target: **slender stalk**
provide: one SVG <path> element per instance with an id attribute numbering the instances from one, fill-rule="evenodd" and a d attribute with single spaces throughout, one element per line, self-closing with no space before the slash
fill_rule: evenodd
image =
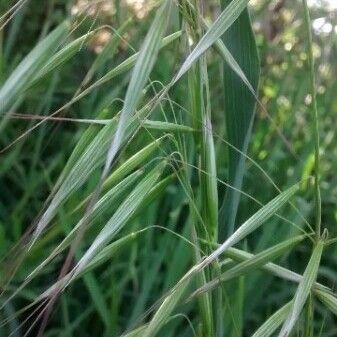
<path id="1" fill-rule="evenodd" d="M 304 8 L 305 16 L 305 20 L 308 44 L 307 45 L 307 50 L 310 72 L 310 88 L 312 100 L 311 103 L 313 115 L 314 138 L 315 144 L 315 170 L 314 175 L 315 183 L 315 219 L 316 235 L 318 241 L 321 233 L 321 206 L 320 183 L 319 179 L 320 167 L 319 144 L 320 144 L 319 129 L 319 121 L 318 114 L 316 97 L 315 76 L 312 42 L 311 23 L 309 11 L 307 4 L 307 0 L 302 0 Z"/>

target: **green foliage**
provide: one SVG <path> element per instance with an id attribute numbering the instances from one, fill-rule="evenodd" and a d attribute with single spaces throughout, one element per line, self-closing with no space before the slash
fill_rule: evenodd
<path id="1" fill-rule="evenodd" d="M 191 0 L 133 1 L 18 1 L 0 3 L 0 148 L 1 154 L 0 177 L 0 336 L 136 336 L 201 337 L 334 336 L 336 329 L 337 297 L 334 291 L 335 274 L 337 181 L 332 173 L 336 170 L 336 151 L 333 126 L 336 122 L 336 23 L 329 9 L 304 1 L 280 2 L 237 0 L 207 1 Z M 317 28 L 320 21 L 325 28 Z"/>
<path id="2" fill-rule="evenodd" d="M 223 79 L 224 83 L 224 111 L 228 141 L 246 155 L 250 139 L 255 115 L 256 99 L 245 83 L 233 71 L 225 62 Z M 240 16 L 223 37 L 224 44 L 225 44 L 242 70 L 255 93 L 258 89 L 260 65 L 255 41 L 247 8 Z M 223 202 L 222 210 L 220 217 L 222 238 L 227 231 L 231 234 L 234 230 L 235 220 L 240 198 L 240 193 L 232 189 L 229 189 Z M 244 171 L 245 157 L 233 149 L 228 149 L 228 183 L 241 190 Z M 221 1 L 225 6 L 231 1 Z"/>

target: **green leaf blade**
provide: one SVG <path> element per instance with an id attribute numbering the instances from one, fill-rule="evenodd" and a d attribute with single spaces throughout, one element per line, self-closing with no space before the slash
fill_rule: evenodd
<path id="1" fill-rule="evenodd" d="M 323 252 L 324 242 L 320 240 L 316 245 L 312 254 L 310 260 L 304 273 L 303 278 L 298 287 L 295 296 L 293 300 L 292 307 L 285 321 L 279 334 L 279 337 L 288 337 L 292 331 L 301 313 L 305 303 L 308 297 L 316 279 L 322 253 Z"/>
<path id="2" fill-rule="evenodd" d="M 228 183 L 235 188 L 227 190 L 222 204 L 222 208 L 220 214 L 220 230 L 223 238 L 226 232 L 230 234 L 233 232 L 240 198 L 240 194 L 236 189 L 241 190 L 245 164 L 245 158 L 242 153 L 246 155 L 251 135 L 256 106 L 255 98 L 250 89 L 244 81 L 227 61 L 224 64 L 224 109 L 228 142 L 241 152 L 236 151 L 232 148 L 228 148 Z M 228 30 L 223 38 L 223 42 L 244 75 L 248 82 L 252 87 L 253 92 L 257 92 L 259 81 L 260 65 L 254 33 L 253 33 L 249 16 L 248 9 L 245 9 L 238 18 Z M 223 0 L 221 4 L 226 5 L 232 0 Z"/>

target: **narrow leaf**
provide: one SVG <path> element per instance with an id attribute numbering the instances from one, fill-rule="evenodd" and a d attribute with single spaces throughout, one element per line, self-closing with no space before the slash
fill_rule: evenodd
<path id="1" fill-rule="evenodd" d="M 317 274 L 324 245 L 324 242 L 320 240 L 315 247 L 309 262 L 305 271 L 303 275 L 303 278 L 298 287 L 295 296 L 293 300 L 292 306 L 288 316 L 280 332 L 279 337 L 288 337 L 293 329 L 300 315 L 316 279 Z"/>
<path id="2" fill-rule="evenodd" d="M 291 308 L 291 302 L 289 302 L 277 311 L 263 323 L 253 335 L 252 337 L 268 337 L 270 336 L 279 328 L 286 318 Z"/>
<path id="3" fill-rule="evenodd" d="M 39 81 L 39 80 L 58 67 L 63 64 L 71 58 L 77 53 L 78 53 L 81 47 L 85 42 L 87 40 L 93 35 L 93 31 L 89 33 L 84 35 L 71 42 L 62 48 L 50 58 L 46 64 L 41 68 L 34 77 L 33 82 L 32 80 L 32 85 Z"/>
<path id="4" fill-rule="evenodd" d="M 14 100 L 18 98 L 29 85 L 31 84 L 35 74 L 52 56 L 58 46 L 64 38 L 69 28 L 69 22 L 64 22 L 56 28 L 40 42 L 36 46 L 21 62 L 8 78 L 1 88 L 0 91 L 0 113 L 5 113 L 8 108 L 13 104 Z"/>
<path id="5" fill-rule="evenodd" d="M 203 37 L 200 40 L 197 45 L 194 49 L 189 55 L 184 62 L 179 71 L 175 77 L 173 83 L 176 83 L 189 69 L 196 60 L 210 47 L 224 34 L 240 15 L 247 5 L 250 0 L 233 0 L 224 10 L 217 19 L 210 27 Z"/>
<path id="6" fill-rule="evenodd" d="M 245 222 L 218 248 L 211 254 L 202 261 L 196 268 L 197 270 L 203 268 L 212 262 L 217 258 L 225 251 L 232 246 L 244 238 L 263 224 L 267 220 L 276 213 L 278 209 L 284 205 L 299 189 L 299 184 L 296 184 L 291 187 L 285 191 L 280 194 L 264 206 L 259 210 Z"/>
<path id="7" fill-rule="evenodd" d="M 321 302 L 336 316 L 337 316 L 337 299 L 335 295 L 331 293 L 325 291 L 319 290 L 318 289 L 315 293 Z"/>
<path id="8" fill-rule="evenodd" d="M 92 87 L 95 87 L 107 82 L 119 75 L 129 70 L 134 66 L 138 59 L 140 55 L 139 51 L 128 58 L 117 66 L 106 73 L 105 75 L 92 85 Z M 181 31 L 179 31 L 169 35 L 162 39 L 159 43 L 160 48 L 162 48 L 174 41 L 179 37 L 182 35 Z M 88 90 L 91 88 L 89 86 Z M 83 91 L 86 92 L 87 90 Z"/>
<path id="9" fill-rule="evenodd" d="M 166 137 L 164 136 L 157 139 L 152 142 L 137 152 L 132 156 L 126 160 L 123 164 L 116 168 L 106 180 L 103 186 L 103 190 L 108 190 L 127 175 L 142 164 L 145 164 L 147 159 L 161 146 L 161 144 Z"/>
<path id="10" fill-rule="evenodd" d="M 90 225 L 103 213 L 114 204 L 119 204 L 123 199 L 125 195 L 127 190 L 134 184 L 135 184 L 141 172 L 142 171 L 137 171 L 128 176 L 102 196 L 102 197 L 96 204 L 91 215 Z M 74 237 L 84 222 L 84 218 L 83 217 L 55 249 L 49 254 L 47 258 L 36 267 L 26 278 L 26 280 L 29 280 L 36 276 L 47 264 L 70 245 Z"/>
<path id="11" fill-rule="evenodd" d="M 272 275 L 280 278 L 286 280 L 297 283 L 301 283 L 303 276 L 299 274 L 281 266 L 274 263 L 268 263 L 260 268 L 265 271 L 266 271 Z M 236 261 L 244 261 L 253 257 L 254 255 L 246 252 L 242 250 L 234 248 L 230 248 L 223 254 L 227 257 Z M 326 293 L 331 291 L 329 288 L 317 282 L 315 282 L 313 290 L 315 291 L 320 290 Z"/>
<path id="12" fill-rule="evenodd" d="M 228 270 L 204 286 L 196 290 L 190 297 L 197 296 L 203 292 L 207 292 L 218 286 L 220 283 L 225 282 L 245 274 L 260 267 L 282 255 L 283 253 L 288 252 L 296 245 L 300 242 L 306 237 L 303 236 L 297 236 L 299 237 L 292 238 L 274 246 L 259 253 L 255 255 L 251 258 L 244 261 L 238 264 L 232 268 Z"/>
<path id="13" fill-rule="evenodd" d="M 80 272 L 97 254 L 100 250 L 104 248 L 109 241 L 116 235 L 136 211 L 143 200 L 157 181 L 167 163 L 163 162 L 158 165 L 150 172 L 147 175 L 132 191 L 127 198 L 118 208 L 114 214 L 104 227 L 86 252 L 78 263 L 74 269 L 74 276 Z"/>
<path id="14" fill-rule="evenodd" d="M 170 15 L 172 4 L 172 0 L 166 0 L 157 12 L 156 16 L 147 34 L 141 49 L 134 69 L 132 73 L 130 82 L 127 90 L 123 107 L 117 129 L 110 146 L 107 156 L 103 173 L 102 172 L 103 181 L 107 174 L 114 159 L 123 141 L 128 123 L 135 111 L 142 95 L 142 91 L 154 65 L 160 48 L 160 42 L 164 36 Z"/>

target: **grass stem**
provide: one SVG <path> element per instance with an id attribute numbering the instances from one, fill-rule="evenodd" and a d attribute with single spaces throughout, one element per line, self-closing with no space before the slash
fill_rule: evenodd
<path id="1" fill-rule="evenodd" d="M 311 29 L 311 23 L 307 0 L 302 0 L 304 8 L 305 16 L 305 20 L 307 36 L 307 50 L 310 72 L 310 88 L 312 100 L 311 101 L 313 116 L 314 139 L 315 143 L 315 170 L 314 174 L 315 194 L 315 224 L 317 240 L 319 239 L 321 232 L 321 204 L 320 183 L 319 179 L 320 169 L 320 160 L 319 149 L 320 145 L 319 128 L 319 120 L 318 113 L 316 96 L 315 77 L 315 70 L 313 54 L 313 45 Z"/>

